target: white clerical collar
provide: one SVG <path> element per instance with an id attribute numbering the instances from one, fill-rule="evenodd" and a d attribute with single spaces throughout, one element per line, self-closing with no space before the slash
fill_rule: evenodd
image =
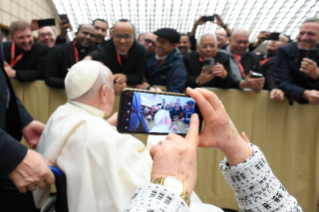
<path id="1" fill-rule="evenodd" d="M 155 56 L 157 60 L 161 60 L 166 59 L 166 58 L 168 55 L 169 54 L 162 56 L 161 57 L 157 55 L 155 55 Z"/>
<path id="2" fill-rule="evenodd" d="M 81 108 L 85 110 L 93 115 L 103 118 L 105 117 L 105 112 L 99 109 L 89 105 L 81 103 L 77 101 L 68 100 L 68 104 L 69 103 L 76 106 Z"/>
<path id="3" fill-rule="evenodd" d="M 119 50 L 116 50 L 119 54 L 124 56 L 128 53 L 124 53 L 117 51 Z"/>

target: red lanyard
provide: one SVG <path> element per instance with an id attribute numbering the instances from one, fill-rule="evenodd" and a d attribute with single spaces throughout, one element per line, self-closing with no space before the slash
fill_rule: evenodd
<path id="1" fill-rule="evenodd" d="M 199 61 L 203 63 L 204 63 L 204 59 L 201 57 L 199 57 Z"/>
<path id="2" fill-rule="evenodd" d="M 240 55 L 235 55 L 234 53 L 234 56 L 236 60 L 238 63 L 241 73 L 243 77 L 246 77 L 246 74 L 242 65 L 240 61 L 241 57 Z"/>
<path id="3" fill-rule="evenodd" d="M 25 52 L 21 53 L 15 60 L 15 44 L 16 43 L 12 42 L 11 51 L 11 60 L 10 65 L 12 69 L 13 67 L 17 62 L 18 61 L 23 57 L 24 53 Z"/>
<path id="4" fill-rule="evenodd" d="M 73 43 L 75 55 L 75 60 L 77 64 L 79 61 L 79 56 L 78 51 L 75 44 L 76 44 L 76 42 L 74 39 Z"/>
<path id="5" fill-rule="evenodd" d="M 158 68 L 160 66 L 165 62 L 166 58 L 162 60 L 157 66 Z M 156 59 L 155 59 L 152 66 L 153 66 L 154 69 L 156 63 Z"/>
<path id="6" fill-rule="evenodd" d="M 120 55 L 116 50 L 117 55 L 117 59 L 120 66 L 122 65 L 122 63 Z M 125 56 L 125 60 L 127 58 L 128 54 L 128 52 Z"/>
<path id="7" fill-rule="evenodd" d="M 264 65 L 267 61 L 271 59 L 273 57 L 268 57 L 270 58 L 267 58 L 263 60 L 260 61 L 260 66 Z"/>

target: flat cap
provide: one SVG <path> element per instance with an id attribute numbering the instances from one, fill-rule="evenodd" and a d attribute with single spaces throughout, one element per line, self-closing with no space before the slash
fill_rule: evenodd
<path id="1" fill-rule="evenodd" d="M 175 29 L 167 28 L 161 28 L 163 29 L 159 29 L 153 33 L 159 37 L 164 38 L 168 40 L 172 43 L 179 43 L 180 41 L 180 35 Z"/>

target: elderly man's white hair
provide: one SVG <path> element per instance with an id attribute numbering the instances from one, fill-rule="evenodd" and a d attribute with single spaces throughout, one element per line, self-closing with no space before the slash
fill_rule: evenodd
<path id="1" fill-rule="evenodd" d="M 81 102 L 85 102 L 94 100 L 96 98 L 101 87 L 101 86 L 105 85 L 109 90 L 111 87 L 109 78 L 110 76 L 108 75 L 110 75 L 107 69 L 104 65 L 101 64 L 98 76 L 95 82 L 91 88 L 85 93 L 81 96 L 74 100 Z"/>
<path id="2" fill-rule="evenodd" d="M 198 41 L 198 43 L 199 45 L 202 39 L 203 38 L 207 36 L 212 36 L 213 37 L 215 42 L 217 42 L 216 35 L 211 33 L 207 33 L 200 35 Z"/>

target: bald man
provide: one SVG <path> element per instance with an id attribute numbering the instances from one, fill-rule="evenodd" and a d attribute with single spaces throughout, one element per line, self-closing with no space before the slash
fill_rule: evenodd
<path id="1" fill-rule="evenodd" d="M 69 68 L 76 63 L 80 61 L 92 51 L 95 50 L 94 39 L 95 35 L 93 26 L 88 24 L 83 24 L 79 26 L 78 31 L 74 34 L 76 34 L 76 38 L 72 41 L 68 43 L 55 46 L 51 49 L 45 71 L 45 83 L 50 87 L 61 89 L 65 88 L 64 82 L 64 78 L 65 78 Z"/>
<path id="2" fill-rule="evenodd" d="M 140 43 L 144 46 L 146 50 L 147 56 L 149 56 L 154 52 L 155 52 L 156 43 L 157 39 L 157 36 L 151 32 L 147 32 L 149 33 L 146 33 L 142 36 L 141 41 Z"/>
<path id="3" fill-rule="evenodd" d="M 189 53 L 184 56 L 184 61 L 187 72 L 187 79 L 186 86 L 194 88 L 197 87 L 208 87 L 229 88 L 231 85 L 230 77 L 230 73 L 229 56 L 225 53 L 218 50 L 218 44 L 216 40 L 216 36 L 212 34 L 207 33 L 199 37 L 199 43 L 196 47 L 197 51 Z M 208 71 L 204 69 L 204 59 L 214 59 L 215 64 L 210 67 Z"/>
<path id="4" fill-rule="evenodd" d="M 116 96 L 121 94 L 121 90 L 129 85 L 133 86 L 142 83 L 146 70 L 146 64 L 147 58 L 145 48 L 135 40 L 135 27 L 130 21 L 125 19 L 121 19 L 115 23 L 111 32 L 111 41 L 101 45 L 99 49 L 91 53 L 85 58 L 88 60 L 94 60 L 102 62 L 105 65 L 110 68 L 110 69 L 114 75 L 115 83 L 114 88 Z"/>
<path id="5" fill-rule="evenodd" d="M 245 88 L 251 89 L 256 92 L 260 92 L 264 87 L 265 79 L 264 77 L 258 78 L 253 78 L 252 73 L 253 72 L 261 73 L 261 69 L 258 56 L 254 53 L 246 51 L 249 45 L 248 37 L 249 39 L 249 32 L 244 29 L 234 29 L 231 36 L 229 39 L 229 47 L 227 47 L 228 53 L 231 58 L 230 63 L 232 82 L 232 87 L 240 89 L 247 89 Z"/>

